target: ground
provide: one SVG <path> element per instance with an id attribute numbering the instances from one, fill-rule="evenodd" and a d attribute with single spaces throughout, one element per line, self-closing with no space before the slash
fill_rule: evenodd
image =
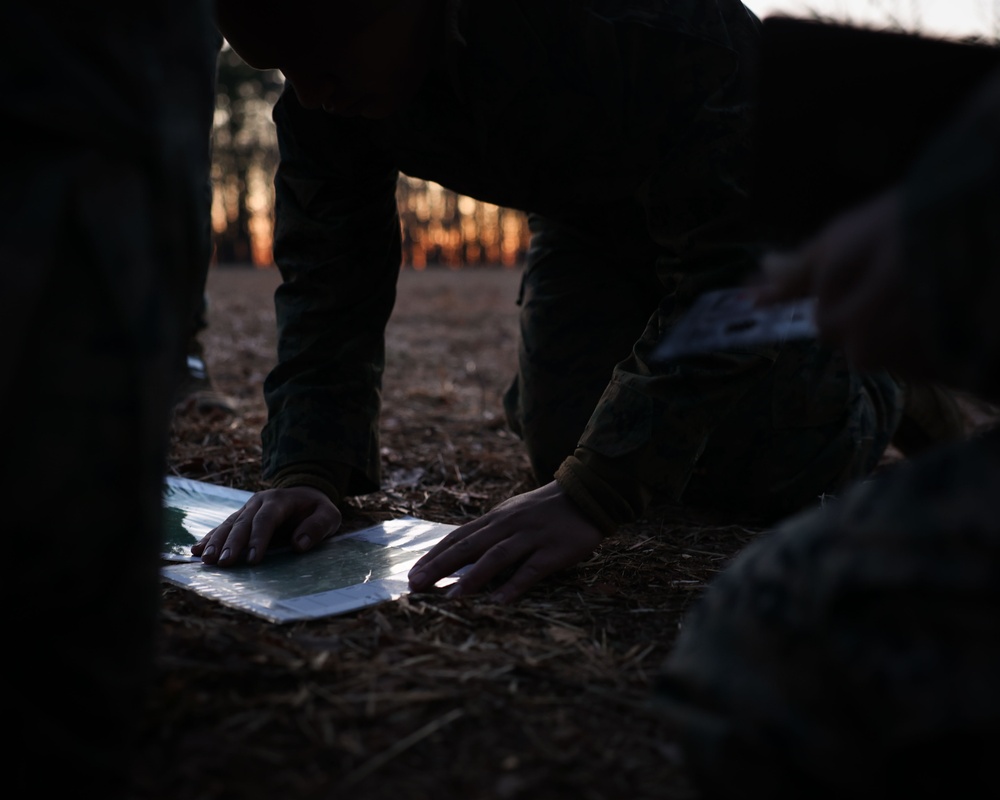
<path id="1" fill-rule="evenodd" d="M 671 733 L 652 703 L 657 671 L 677 633 L 684 610 L 732 555 L 760 532 L 755 528 L 664 512 L 629 526 L 604 543 L 591 559 L 549 581 L 515 604 L 501 607 L 479 598 L 450 601 L 437 594 L 414 595 L 342 617 L 279 626 L 164 584 L 156 683 L 141 738 L 136 797 L 151 800 L 360 797 L 369 800 L 436 797 L 469 800 L 533 798 L 696 798 L 679 762 Z M 454 525 L 473 519 L 500 501 L 532 486 L 525 454 L 505 425 L 500 402 L 515 360 L 517 269 L 403 271 L 397 307 L 389 324 L 382 441 L 386 481 L 382 492 L 356 499 L 347 511 L 349 525 L 406 513 Z M 279 279 L 275 271 L 216 266 L 209 277 L 210 327 L 203 338 L 217 386 L 236 400 L 239 413 L 231 419 L 177 418 L 172 429 L 170 472 L 245 490 L 261 489 L 259 431 L 265 416 L 260 388 L 275 354 L 272 292 Z"/>

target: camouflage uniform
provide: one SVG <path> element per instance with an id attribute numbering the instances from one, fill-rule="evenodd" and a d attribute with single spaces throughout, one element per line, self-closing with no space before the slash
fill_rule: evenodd
<path id="1" fill-rule="evenodd" d="M 161 496 L 172 375 L 200 251 L 211 86 L 210 9 L 206 1 L 67 4 L 38 0 L 5 3 L 0 11 L 0 59 L 9 78 L 0 117 L 8 157 L 0 198 L 0 256 L 4 285 L 0 295 L 0 416 L 6 424 L 0 482 L 8 568 L 1 586 L 8 656 L 4 660 L 5 785 L 17 796 L 123 796 L 130 754 L 150 672 L 157 606 Z"/>
<path id="2" fill-rule="evenodd" d="M 795 798 L 944 797 L 962 784 L 962 797 L 994 797 L 998 789 L 994 760 L 1000 729 L 1000 430 L 932 452 L 863 483 L 826 508 L 796 516 L 748 547 L 713 584 L 685 621 L 662 680 L 662 702 L 675 726 L 692 769 L 709 796 Z M 903 290 L 925 323 L 928 342 L 914 344 L 925 357 L 927 374 L 998 399 L 1000 332 L 995 315 L 1000 296 L 1000 74 L 922 158 L 902 185 L 905 264 L 914 277 Z"/>
<path id="3" fill-rule="evenodd" d="M 394 190 L 398 172 L 436 181 L 460 193 L 530 212 L 533 236 L 522 288 L 519 372 L 505 400 L 512 427 L 524 438 L 539 482 L 555 478 L 604 531 L 641 514 L 653 497 L 775 514 L 801 506 L 873 468 L 898 420 L 898 388 L 886 375 L 862 376 L 848 368 L 841 354 L 813 344 L 716 353 L 666 367 L 651 364 L 650 352 L 700 291 L 740 283 L 754 269 L 753 233 L 746 222 L 750 90 L 759 23 L 737 0 L 467 0 L 450 4 L 448 44 L 413 103 L 387 120 L 345 119 L 302 108 L 288 90 L 275 107 L 281 157 L 276 180 L 277 209 L 275 255 L 285 280 L 276 293 L 280 361 L 264 385 L 270 418 L 264 430 L 264 475 L 278 486 L 305 484 L 323 489 L 333 498 L 376 490 L 379 483 L 378 407 L 384 356 L 383 330 L 393 305 L 401 248 Z"/>

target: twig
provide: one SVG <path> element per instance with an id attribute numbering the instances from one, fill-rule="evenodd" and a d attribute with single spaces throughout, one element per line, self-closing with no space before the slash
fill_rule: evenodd
<path id="1" fill-rule="evenodd" d="M 456 708 L 398 741 L 386 750 L 372 758 L 352 773 L 348 775 L 344 782 L 345 786 L 353 785 L 359 782 L 411 747 L 464 715 L 464 709 Z"/>

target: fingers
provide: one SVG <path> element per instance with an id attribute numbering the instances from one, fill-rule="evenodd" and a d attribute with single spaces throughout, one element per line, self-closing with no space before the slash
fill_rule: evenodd
<path id="1" fill-rule="evenodd" d="M 234 513 L 191 548 L 193 554 L 201 557 L 204 563 L 225 567 L 240 563 L 256 564 L 261 561 L 278 532 L 291 530 L 291 543 L 294 551 L 305 552 L 340 528 L 341 514 L 334 504 L 319 491 L 305 487 L 288 489 L 275 489 L 257 493 L 238 511 Z"/>
<path id="2" fill-rule="evenodd" d="M 809 262 L 803 258 L 801 253 L 790 253 L 773 251 L 764 255 L 761 260 L 761 266 L 766 283 L 756 288 L 756 298 L 758 303 L 766 305 L 794 299 L 811 294 L 813 275 Z"/>
<path id="3" fill-rule="evenodd" d="M 305 552 L 334 533 L 339 529 L 342 519 L 340 511 L 332 504 L 319 507 L 296 527 L 292 534 L 292 548 L 297 552 Z"/>
<path id="4" fill-rule="evenodd" d="M 541 542 L 541 546 L 532 548 L 529 556 L 523 559 L 517 569 L 491 597 L 494 602 L 507 603 L 517 599 L 542 579 L 576 564 L 593 553 L 602 540 L 601 532 L 590 523 L 578 524 L 582 518 L 578 516 L 576 525 L 570 525 L 570 535 L 564 538 L 558 537 Z M 467 574 L 463 578 L 462 585 L 469 578 Z"/>
<path id="5" fill-rule="evenodd" d="M 504 579 L 490 599 L 504 604 L 518 598 L 539 581 L 555 572 L 577 563 L 593 551 L 601 541 L 601 533 L 553 482 L 529 493 L 509 499 L 482 518 L 456 529 L 417 562 L 409 574 L 411 588 L 417 591 L 429 589 L 438 581 L 467 566 L 467 570 L 448 593 L 448 597 L 460 597 L 481 592 L 503 575 Z"/>
<path id="6" fill-rule="evenodd" d="M 252 521 L 263 503 L 262 493 L 250 498 L 242 508 L 228 517 L 224 522 L 211 531 L 198 543 L 192 547 L 192 554 L 201 556 L 203 563 L 227 566 L 243 555 L 246 544 L 250 537 Z"/>
<path id="7" fill-rule="evenodd" d="M 527 557 L 537 551 L 529 536 L 518 536 L 502 538 L 487 549 L 452 588 L 448 593 L 448 597 L 460 597 L 479 593 L 498 576 L 521 562 L 526 562 L 518 571 L 523 570 L 527 565 Z M 525 585 L 522 592 L 545 575 L 539 575 Z M 484 540 L 490 533 L 486 529 L 480 534 Z M 528 581 L 528 575 L 524 575 L 524 580 Z M 536 572 L 533 567 L 528 573 Z M 504 587 L 511 583 L 509 578 Z"/>
<path id="8" fill-rule="evenodd" d="M 530 558 L 521 565 L 508 580 L 491 595 L 491 601 L 500 604 L 507 604 L 519 598 L 541 580 L 569 564 L 560 564 L 550 559 L 546 559 L 537 552 L 534 557 Z"/>
<path id="9" fill-rule="evenodd" d="M 431 588 L 440 580 L 451 575 L 460 568 L 475 561 L 490 546 L 485 542 L 471 537 L 485 525 L 484 517 L 457 528 L 447 535 L 415 563 L 408 574 L 408 581 L 413 591 L 425 591 Z"/>
<path id="10" fill-rule="evenodd" d="M 766 281 L 758 290 L 758 303 L 768 304 L 810 295 L 818 296 L 819 310 L 838 307 L 842 299 L 853 294 L 860 283 L 864 282 L 879 249 L 893 230 L 896 199 L 893 193 L 887 193 L 839 215 L 807 241 L 792 252 L 771 251 L 762 257 L 760 266 Z"/>
<path id="11" fill-rule="evenodd" d="M 482 591 L 500 575 L 517 566 L 516 570 L 490 598 L 499 603 L 509 602 L 520 596 L 532 586 L 564 564 L 539 549 L 537 538 L 525 533 L 508 536 L 500 525 L 477 525 L 481 519 L 464 527 L 472 530 L 456 529 L 430 551 L 415 564 L 409 575 L 410 587 L 416 591 L 429 589 L 439 580 L 449 576 L 466 565 L 472 565 L 446 595 L 451 598 L 473 595 Z"/>

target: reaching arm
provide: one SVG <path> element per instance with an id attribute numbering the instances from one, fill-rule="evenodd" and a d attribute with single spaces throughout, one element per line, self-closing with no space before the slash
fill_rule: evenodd
<path id="1" fill-rule="evenodd" d="M 275 257 L 284 278 L 275 295 L 278 330 L 278 362 L 264 386 L 269 416 L 263 435 L 263 474 L 278 486 L 305 483 L 321 489 L 337 501 L 343 493 L 373 491 L 379 484 L 378 418 L 384 355 L 384 329 L 393 306 L 400 259 L 400 231 L 395 196 L 397 173 L 391 162 L 374 147 L 364 120 L 347 120 L 301 108 L 292 92 L 286 92 L 275 108 L 281 158 L 276 178 L 276 216 Z"/>
<path id="2" fill-rule="evenodd" d="M 276 218 L 275 257 L 284 278 L 275 295 L 278 330 L 278 362 L 263 387 L 270 417 L 263 432 L 263 472 L 275 488 L 255 494 L 245 506 L 191 549 L 206 562 L 227 566 L 243 562 L 258 563 L 273 540 L 287 540 L 296 551 L 305 551 L 340 528 L 341 515 L 337 505 L 345 494 L 376 490 L 380 477 L 378 421 L 384 354 L 384 330 L 395 300 L 395 284 L 400 262 L 400 231 L 395 198 L 397 171 L 373 144 L 365 121 L 341 119 L 300 107 L 292 91 L 286 91 L 275 109 L 281 159 L 276 178 Z"/>

